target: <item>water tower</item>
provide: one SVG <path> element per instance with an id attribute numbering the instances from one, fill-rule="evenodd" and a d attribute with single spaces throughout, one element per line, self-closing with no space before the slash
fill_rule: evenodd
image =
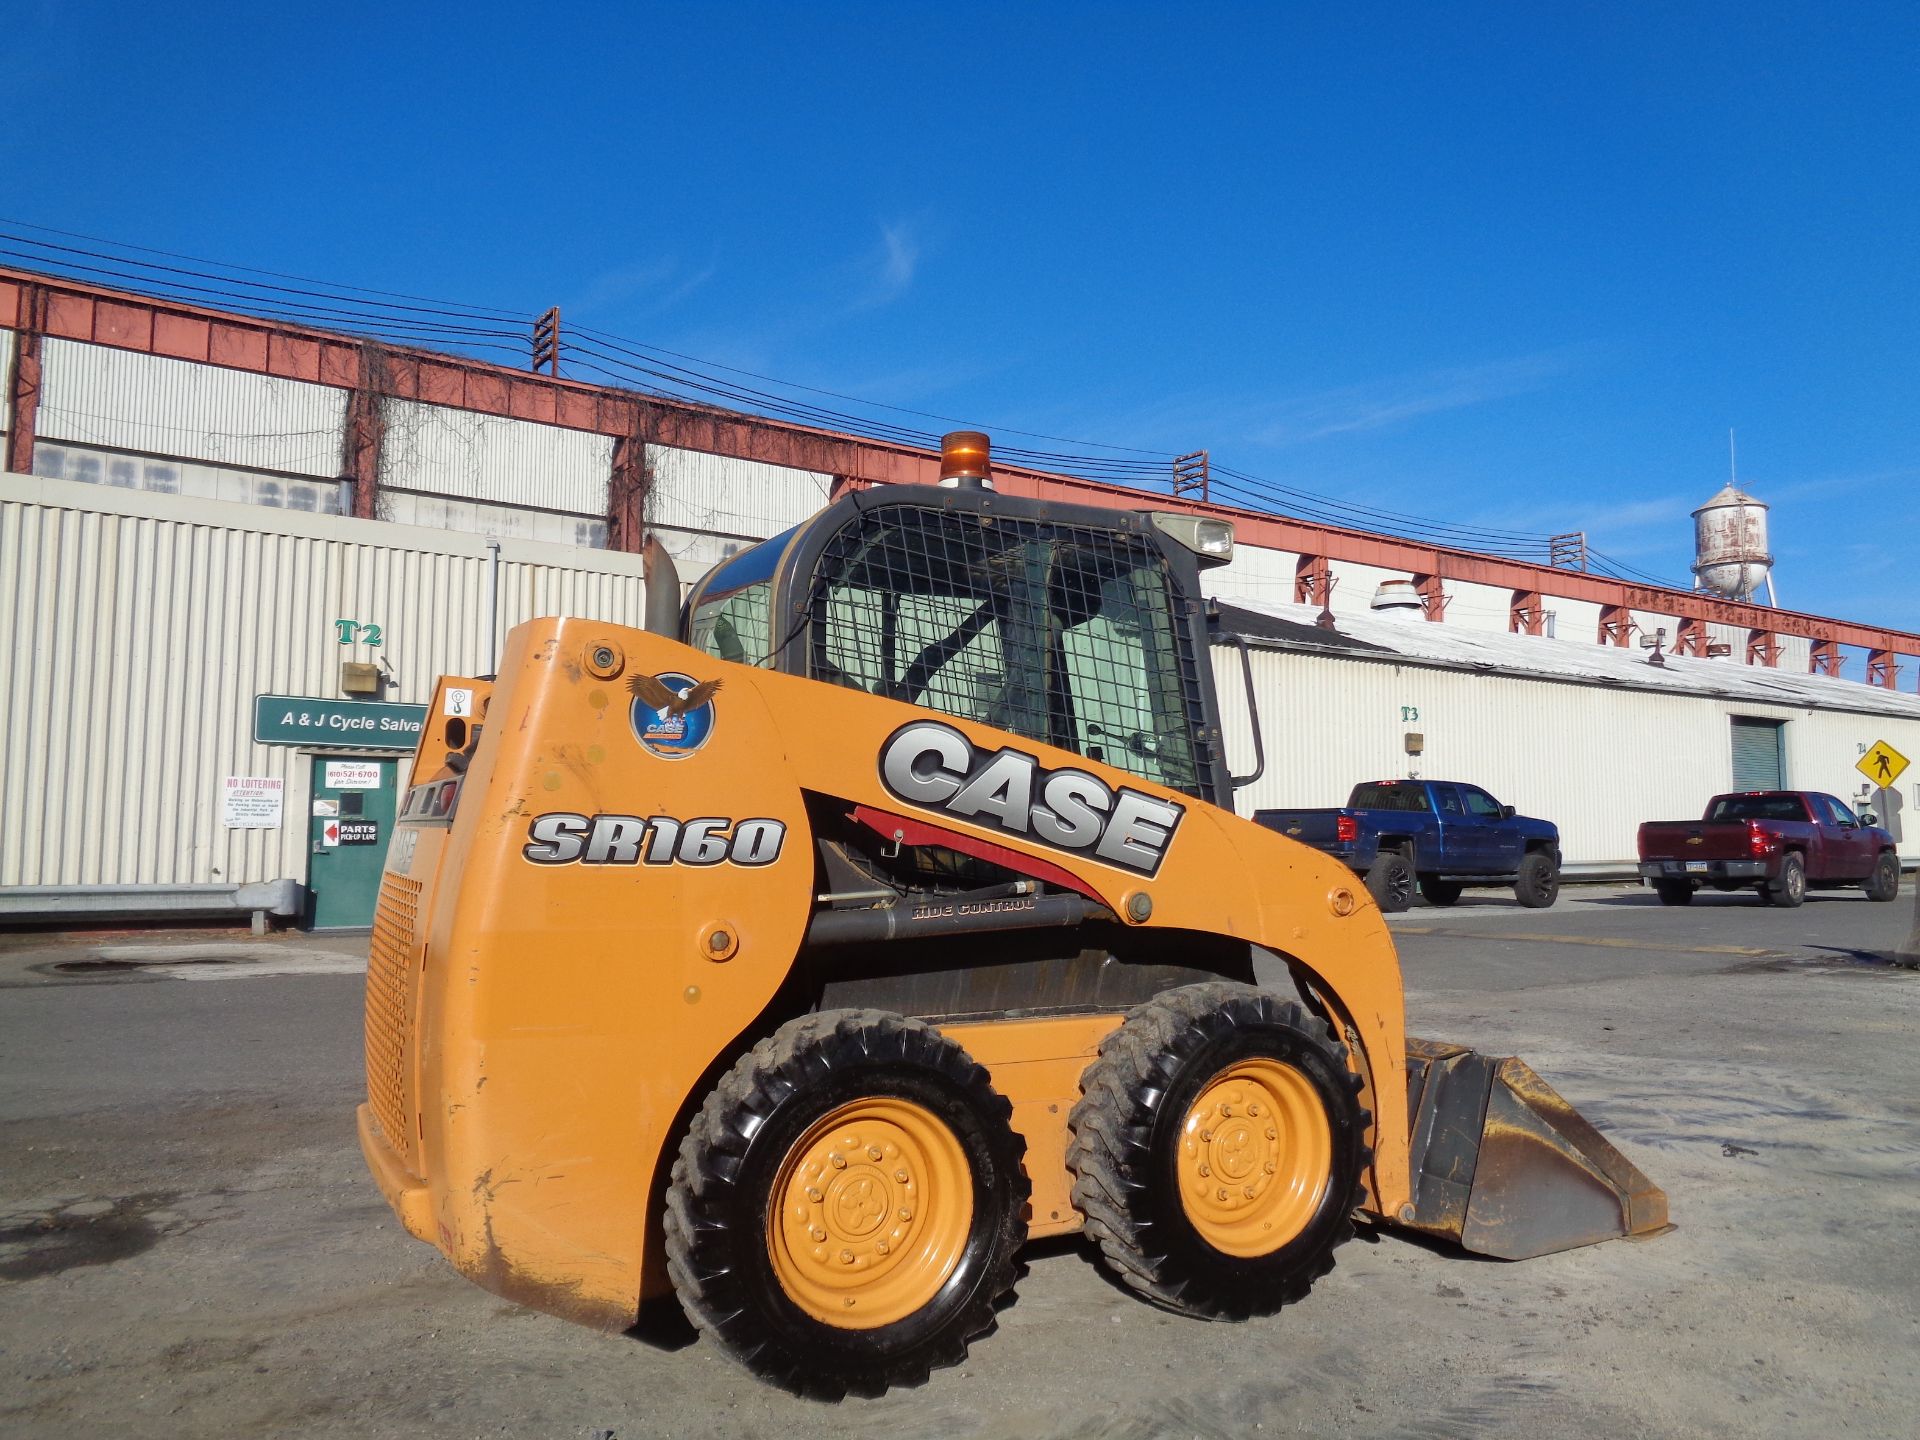
<path id="1" fill-rule="evenodd" d="M 1696 588 L 1729 599 L 1746 601 L 1764 587 L 1769 604 L 1776 604 L 1771 576 L 1772 559 L 1768 539 L 1768 506 L 1730 483 L 1692 513 L 1696 531 L 1696 560 L 1692 567 Z"/>

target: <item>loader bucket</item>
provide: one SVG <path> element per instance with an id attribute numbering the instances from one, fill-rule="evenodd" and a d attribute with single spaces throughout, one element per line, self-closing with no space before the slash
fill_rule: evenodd
<path id="1" fill-rule="evenodd" d="M 1667 1228 L 1667 1199 L 1661 1191 L 1520 1059 L 1483 1056 L 1464 1047 L 1409 1038 L 1407 1047 L 1410 1115 L 1410 1167 L 1414 1200 L 1404 1227 L 1452 1240 L 1470 1251 L 1506 1259 L 1528 1258 L 1620 1237 L 1653 1234 Z"/>

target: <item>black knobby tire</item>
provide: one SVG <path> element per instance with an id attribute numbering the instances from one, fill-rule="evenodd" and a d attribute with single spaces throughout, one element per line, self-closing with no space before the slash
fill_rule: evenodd
<path id="1" fill-rule="evenodd" d="M 961 1361 L 971 1340 L 993 1327 L 996 1303 L 1015 1281 L 1015 1254 L 1026 1238 L 1025 1208 L 1031 1189 L 1023 1169 L 1024 1141 L 1010 1125 L 1011 1106 L 963 1049 L 923 1022 L 876 1010 L 838 1010 L 801 1017 L 754 1046 L 716 1086 L 693 1121 L 673 1167 L 664 1224 L 669 1274 L 684 1311 L 704 1335 L 756 1375 L 787 1390 L 820 1398 L 879 1394 L 893 1386 L 923 1383 L 932 1369 Z M 931 1300 L 903 1318 L 875 1329 L 846 1328 L 818 1320 L 785 1292 L 770 1251 L 769 1205 L 792 1155 L 825 1117 L 873 1097 L 901 1101 L 929 1113 L 957 1139 L 972 1179 L 971 1216 L 960 1257 Z"/>
<path id="2" fill-rule="evenodd" d="M 1464 883 L 1430 876 L 1422 876 L 1419 881 L 1419 891 L 1429 904 L 1439 907 L 1454 906 L 1461 897 L 1465 888 Z"/>
<path id="3" fill-rule="evenodd" d="M 1682 906 L 1690 904 L 1694 898 L 1695 888 L 1691 882 L 1684 880 L 1657 879 L 1653 881 L 1653 887 L 1663 906 Z"/>
<path id="4" fill-rule="evenodd" d="M 1538 909 L 1551 907 L 1556 901 L 1560 884 L 1559 869 L 1552 856 L 1536 850 L 1523 856 L 1514 885 L 1515 898 L 1522 907 Z"/>
<path id="5" fill-rule="evenodd" d="M 1797 853 L 1788 853 L 1782 860 L 1779 875 L 1772 884 L 1763 890 L 1763 899 L 1768 903 L 1785 908 L 1799 907 L 1806 899 L 1807 885 L 1803 858 Z"/>
<path id="6" fill-rule="evenodd" d="M 1870 899 L 1877 902 L 1890 902 L 1897 898 L 1900 887 L 1901 876 L 1899 860 L 1895 853 L 1888 851 L 1880 854 L 1876 861 L 1874 871 L 1864 885 L 1865 892 Z"/>
<path id="7" fill-rule="evenodd" d="M 1352 1234 L 1351 1213 L 1369 1154 L 1366 1141 L 1370 1117 L 1356 1099 L 1360 1083 L 1325 1023 L 1297 1003 L 1255 988 L 1229 982 L 1210 982 L 1169 991 L 1135 1010 L 1102 1045 L 1099 1058 L 1083 1077 L 1084 1096 L 1072 1113 L 1067 1163 L 1075 1177 L 1073 1197 L 1106 1261 L 1127 1284 L 1166 1307 L 1201 1318 L 1229 1320 L 1268 1314 L 1305 1296 L 1314 1281 L 1332 1269 L 1334 1248 Z M 1332 1143 L 1323 1191 L 1294 1237 L 1267 1254 L 1236 1256 L 1213 1247 L 1190 1218 L 1178 1184 L 1179 1155 L 1189 1109 L 1211 1083 L 1246 1061 L 1280 1061 L 1305 1076 L 1323 1109 Z"/>
<path id="8" fill-rule="evenodd" d="M 1386 913 L 1404 912 L 1411 906 L 1416 884 L 1416 876 L 1411 862 L 1399 852 L 1385 851 L 1380 853 L 1365 875 L 1365 885 L 1381 910 Z"/>

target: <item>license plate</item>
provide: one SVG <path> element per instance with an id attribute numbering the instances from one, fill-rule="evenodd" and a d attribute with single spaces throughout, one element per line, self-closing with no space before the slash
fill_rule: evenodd
<path id="1" fill-rule="evenodd" d="M 1685 870 L 1689 873 L 1706 873 L 1710 867 L 1707 861 L 1686 861 Z"/>

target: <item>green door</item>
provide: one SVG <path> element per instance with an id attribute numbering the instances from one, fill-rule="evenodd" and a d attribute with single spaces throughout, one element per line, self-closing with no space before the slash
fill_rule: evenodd
<path id="1" fill-rule="evenodd" d="M 397 761 L 391 758 L 316 756 L 311 760 L 311 794 L 308 927 L 315 929 L 367 928 L 372 924 L 386 851 L 396 813 L 395 792 Z"/>

